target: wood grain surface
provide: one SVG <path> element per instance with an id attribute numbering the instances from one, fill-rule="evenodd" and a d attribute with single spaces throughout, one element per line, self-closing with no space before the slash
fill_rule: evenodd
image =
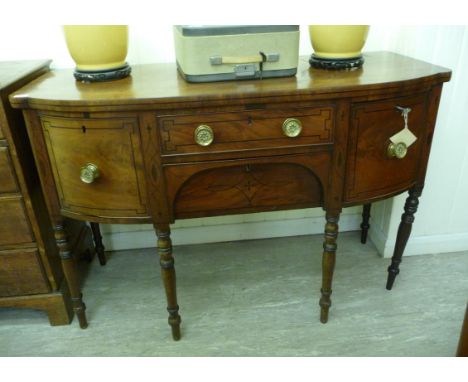
<path id="1" fill-rule="evenodd" d="M 96 110 L 119 110 L 138 107 L 139 108 L 170 107 L 170 105 L 201 106 L 200 102 L 215 101 L 227 101 L 245 103 L 251 103 L 258 99 L 265 102 L 269 99 L 281 97 L 296 101 L 305 96 L 326 95 L 331 98 L 335 94 L 353 97 L 361 95 L 369 96 L 382 90 L 390 90 L 399 91 L 429 86 L 435 82 L 449 81 L 451 74 L 450 70 L 424 62 L 390 52 L 377 52 L 364 54 L 365 63 L 362 69 L 351 71 L 330 71 L 310 68 L 307 57 L 300 57 L 297 76 L 285 78 L 193 84 L 185 81 L 178 73 L 175 64 L 159 64 L 133 65 L 131 76 L 121 80 L 94 84 L 75 82 L 72 70 L 57 70 L 49 73 L 19 91 L 10 98 L 14 107 L 33 107 L 45 110 L 51 109 Z"/>

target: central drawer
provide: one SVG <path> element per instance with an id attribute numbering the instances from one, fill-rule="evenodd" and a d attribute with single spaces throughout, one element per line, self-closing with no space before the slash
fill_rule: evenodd
<path id="1" fill-rule="evenodd" d="M 169 204 L 173 211 L 175 219 L 226 215 L 230 214 L 280 210 L 288 209 L 317 207 L 323 205 L 323 197 L 326 193 L 330 170 L 330 151 L 321 151 L 313 154 L 303 154 L 231 160 L 218 160 L 189 163 L 164 165 L 163 169 L 167 185 L 167 196 Z"/>
<path id="2" fill-rule="evenodd" d="M 333 143 L 333 130 L 335 109 L 333 105 L 322 105 L 313 107 L 292 107 L 263 110 L 248 110 L 237 112 L 224 112 L 158 116 L 158 124 L 161 137 L 161 147 L 162 155 L 198 154 L 235 151 L 267 149 L 296 146 L 297 147 Z"/>

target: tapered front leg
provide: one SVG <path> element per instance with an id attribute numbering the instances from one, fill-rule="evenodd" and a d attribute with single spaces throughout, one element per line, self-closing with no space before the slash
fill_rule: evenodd
<path id="1" fill-rule="evenodd" d="M 369 222 L 370 216 L 371 204 L 369 203 L 363 206 L 362 218 L 363 218 L 361 225 L 360 224 L 361 230 L 361 243 L 364 244 L 368 241 L 367 240 L 368 231 L 370 227 Z"/>
<path id="2" fill-rule="evenodd" d="M 339 212 L 332 212 L 327 211 L 326 214 L 325 237 L 323 248 L 324 248 L 322 263 L 322 279 L 321 298 L 319 303 L 321 310 L 320 321 L 325 324 L 328 320 L 328 314 L 331 304 L 332 282 L 336 255 L 338 230 Z"/>
<path id="3" fill-rule="evenodd" d="M 73 258 L 67 233 L 65 228 L 63 222 L 60 222 L 54 226 L 54 232 L 56 243 L 58 247 L 62 266 L 69 289 L 74 313 L 75 313 L 79 321 L 79 325 L 84 330 L 88 325 L 85 313 L 86 308 L 83 302 L 79 281 L 77 265 Z"/>
<path id="4" fill-rule="evenodd" d="M 418 206 L 420 197 L 423 189 L 423 185 L 417 185 L 410 189 L 408 199 L 407 197 L 399 227 L 393 256 L 392 257 L 391 264 L 388 269 L 388 277 L 386 287 L 386 289 L 391 290 L 395 279 L 399 272 L 399 266 L 402 260 L 402 256 L 412 229 L 412 225 L 414 221 L 414 214 L 416 213 Z"/>
<path id="5" fill-rule="evenodd" d="M 105 248 L 102 242 L 102 237 L 99 224 L 97 223 L 90 222 L 91 230 L 92 228 L 93 237 L 95 245 L 95 250 L 97 254 L 99 261 L 100 265 L 102 266 L 106 264 Z"/>
<path id="6" fill-rule="evenodd" d="M 172 255 L 172 245 L 170 237 L 170 230 L 169 225 L 161 225 L 163 224 L 155 226 L 158 239 L 157 245 L 160 258 L 160 262 L 162 277 L 165 289 L 167 301 L 167 309 L 169 313 L 168 321 L 171 327 L 173 339 L 177 341 L 181 338 L 180 329 L 181 318 L 178 313 L 179 307 L 177 303 L 176 284 L 176 277 L 174 265 L 174 259 Z"/>

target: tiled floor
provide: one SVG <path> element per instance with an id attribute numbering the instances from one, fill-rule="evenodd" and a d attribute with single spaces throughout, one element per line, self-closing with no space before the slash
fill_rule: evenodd
<path id="1" fill-rule="evenodd" d="M 83 292 L 90 326 L 85 330 L 80 330 L 75 319 L 70 326 L 50 327 L 44 313 L 30 310 L 0 309 L 0 356 L 298 356 L 451 356 L 455 353 L 468 295 L 468 253 L 460 253 L 405 257 L 393 291 L 385 290 L 386 270 L 390 260 L 380 258 L 372 244 L 360 245 L 358 232 L 340 234 L 329 323 L 320 324 L 318 300 L 320 296 L 322 235 L 175 247 L 179 302 L 182 319 L 182 340 L 176 343 L 172 341 L 167 320 L 165 296 L 160 278 L 158 260 L 154 249 L 123 251 L 108 254 L 109 260 L 105 267 L 100 267 L 97 261 L 93 262 L 84 282 Z"/>

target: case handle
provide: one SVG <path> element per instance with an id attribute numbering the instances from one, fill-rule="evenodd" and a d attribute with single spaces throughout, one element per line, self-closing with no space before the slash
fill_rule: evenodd
<path id="1" fill-rule="evenodd" d="M 210 61 L 211 65 L 235 64 L 254 63 L 271 62 L 275 62 L 279 61 L 279 57 L 280 57 L 279 53 L 274 53 L 266 54 L 262 52 L 258 52 L 260 53 L 254 55 L 240 56 L 226 56 L 216 55 L 210 57 Z"/>

